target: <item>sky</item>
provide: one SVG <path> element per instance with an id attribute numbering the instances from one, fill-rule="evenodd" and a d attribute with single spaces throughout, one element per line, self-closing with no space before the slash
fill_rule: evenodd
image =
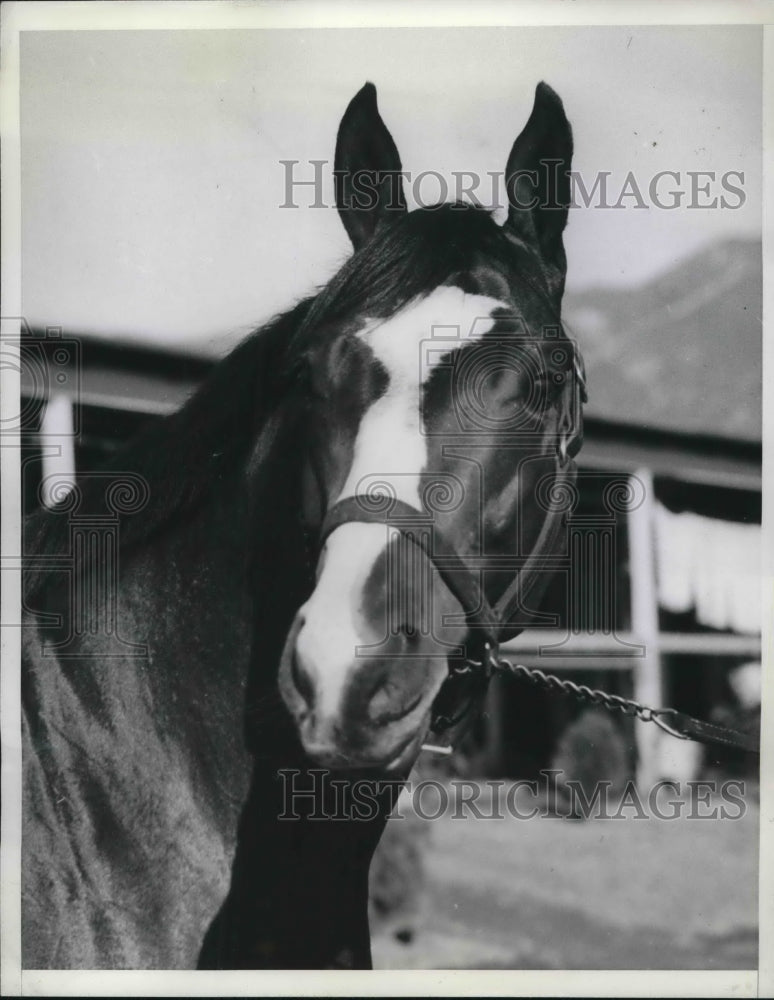
<path id="1" fill-rule="evenodd" d="M 298 160 L 298 177 L 311 177 L 313 159 L 325 160 L 323 200 L 332 203 L 332 162 L 337 126 L 349 100 L 367 79 L 376 83 L 381 114 L 397 142 L 405 171 L 440 171 L 453 194 L 453 171 L 502 172 L 511 146 L 529 115 L 536 83 L 543 78 L 561 95 L 575 136 L 574 168 L 590 189 L 598 173 L 608 171 L 608 203 L 616 203 L 631 171 L 642 196 L 621 198 L 622 208 L 574 207 L 567 228 L 568 288 L 639 285 L 707 244 L 726 238 L 761 238 L 761 33 L 758 27 L 689 27 L 385 29 L 210 31 L 90 31 L 24 32 L 21 50 L 22 233 L 22 306 L 28 322 L 220 354 L 256 325 L 325 282 L 349 254 L 348 240 L 333 208 L 313 208 L 310 189 L 298 189 L 297 208 L 284 207 L 288 169 L 281 160 Z M 700 203 L 725 194 L 728 207 L 692 207 L 690 170 L 716 173 Z M 684 191 L 682 206 L 670 210 L 653 204 L 648 185 L 660 171 L 677 171 L 660 182 L 662 205 L 675 188 Z M 741 170 L 743 198 L 723 190 L 720 177 Z M 438 189 L 429 174 L 416 191 L 432 201 Z"/>

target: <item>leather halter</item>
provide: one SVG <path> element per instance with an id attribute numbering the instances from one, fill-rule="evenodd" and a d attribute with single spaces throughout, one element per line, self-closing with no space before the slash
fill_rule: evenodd
<path id="1" fill-rule="evenodd" d="M 396 498 L 382 494 L 349 496 L 335 503 L 324 519 L 320 534 L 320 548 L 334 530 L 347 523 L 374 523 L 390 526 L 424 551 L 445 584 L 461 605 L 470 631 L 466 651 L 472 660 L 470 645 L 483 664 L 490 660 L 482 654 L 487 646 L 495 654 L 500 643 L 521 633 L 525 627 L 508 624 L 514 612 L 525 609 L 526 598 L 538 603 L 548 581 L 544 571 L 547 559 L 555 550 L 560 531 L 565 524 L 566 508 L 561 502 L 563 487 L 575 476 L 571 456 L 579 449 L 581 405 L 586 399 L 585 380 L 582 362 L 576 355 L 574 368 L 575 386 L 569 381 L 560 398 L 557 428 L 558 439 L 554 462 L 554 486 L 548 493 L 556 501 L 548 510 L 535 545 L 523 566 L 493 607 L 486 598 L 479 574 L 470 569 L 453 544 L 433 522 L 432 515 Z"/>
<path id="2" fill-rule="evenodd" d="M 538 604 L 548 576 L 540 574 L 553 551 L 567 512 L 561 503 L 549 509 L 535 545 L 526 562 L 494 606 L 487 601 L 477 574 L 471 570 L 441 530 L 432 522 L 432 515 L 396 498 L 381 494 L 349 496 L 336 503 L 325 517 L 321 531 L 320 546 L 335 529 L 349 522 L 380 523 L 395 528 L 408 540 L 421 547 L 463 609 L 477 657 L 450 657 L 449 673 L 435 699 L 431 711 L 430 731 L 440 734 L 462 722 L 475 698 L 481 695 L 494 669 L 522 677 L 550 691 L 563 690 L 580 699 L 654 723 L 674 737 L 735 747 L 750 752 L 760 752 L 755 734 L 745 733 L 694 718 L 670 708 L 652 709 L 635 701 L 600 691 L 499 658 L 498 644 L 519 634 L 524 628 L 508 624 L 513 611 L 525 609 L 523 603 L 528 597 Z M 587 398 L 582 358 L 576 354 L 574 369 L 576 387 L 567 386 L 559 403 L 553 491 L 560 500 L 572 468 L 571 458 L 580 447 L 581 405 Z M 446 751 L 448 746 L 430 748 Z"/>

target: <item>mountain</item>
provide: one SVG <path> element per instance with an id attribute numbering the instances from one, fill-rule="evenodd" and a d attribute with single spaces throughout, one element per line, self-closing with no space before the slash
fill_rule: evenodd
<path id="1" fill-rule="evenodd" d="M 661 429 L 761 441 L 762 349 L 762 247 L 758 241 L 730 240 L 707 247 L 646 284 L 630 289 L 591 289 L 565 294 L 563 315 L 570 335 L 577 339 L 586 363 L 589 392 L 587 415 Z"/>

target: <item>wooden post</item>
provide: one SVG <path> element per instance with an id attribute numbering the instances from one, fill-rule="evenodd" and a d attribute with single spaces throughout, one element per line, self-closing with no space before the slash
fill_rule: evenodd
<path id="1" fill-rule="evenodd" d="M 42 453 L 43 499 L 46 506 L 52 506 L 57 500 L 62 500 L 67 490 L 75 484 L 75 462 L 73 412 L 73 405 L 70 397 L 63 393 L 55 393 L 48 399 L 42 418 L 40 433 L 40 443 L 50 446 Z"/>
<path id="2" fill-rule="evenodd" d="M 632 629 L 636 641 L 645 646 L 644 656 L 633 661 L 635 699 L 652 707 L 662 707 L 664 694 L 660 652 L 655 558 L 654 517 L 655 501 L 652 471 L 643 468 L 636 471 L 632 478 L 633 496 L 643 495 L 642 503 L 628 513 L 632 614 Z M 659 779 L 657 755 L 659 730 L 653 723 L 635 722 L 635 732 L 638 754 L 637 781 L 641 788 Z"/>

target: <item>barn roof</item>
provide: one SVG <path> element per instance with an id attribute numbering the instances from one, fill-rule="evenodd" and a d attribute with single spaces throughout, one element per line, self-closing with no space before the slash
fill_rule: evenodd
<path id="1" fill-rule="evenodd" d="M 712 245 L 644 285 L 633 289 L 600 288 L 565 294 L 564 317 L 572 335 L 576 337 L 585 357 L 589 387 L 588 416 L 673 432 L 718 436 L 756 442 L 761 440 L 762 351 L 762 258 L 760 241 L 733 240 Z"/>

